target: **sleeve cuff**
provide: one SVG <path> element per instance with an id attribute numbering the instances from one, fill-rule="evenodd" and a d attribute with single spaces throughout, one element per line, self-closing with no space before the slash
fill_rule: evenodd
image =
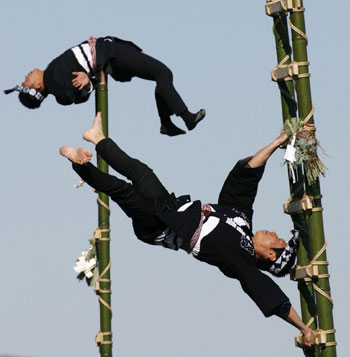
<path id="1" fill-rule="evenodd" d="M 86 92 L 90 94 L 90 92 L 91 94 L 94 89 L 94 87 L 91 81 L 89 82 L 90 86 L 90 89 Z"/>
<path id="2" fill-rule="evenodd" d="M 261 177 L 263 173 L 265 168 L 265 164 L 261 166 L 253 168 L 248 164 L 248 163 L 252 157 L 253 156 L 249 156 L 249 157 L 239 160 L 236 165 L 235 170 L 243 177 L 250 177 L 252 176 Z"/>
<path id="3" fill-rule="evenodd" d="M 279 306 L 273 311 L 273 314 L 285 320 L 286 320 L 289 314 L 291 306 L 291 304 L 289 300 L 287 300 Z"/>

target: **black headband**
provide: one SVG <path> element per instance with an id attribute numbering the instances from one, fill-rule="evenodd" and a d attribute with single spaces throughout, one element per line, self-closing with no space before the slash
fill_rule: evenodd
<path id="1" fill-rule="evenodd" d="M 25 87 L 18 85 L 16 85 L 16 86 L 10 89 L 4 90 L 5 95 L 6 94 L 9 94 L 15 91 L 19 91 L 17 92 L 28 94 L 37 100 L 41 103 L 45 98 L 45 96 L 40 92 L 33 88 L 29 87 Z"/>
<path id="2" fill-rule="evenodd" d="M 282 273 L 283 276 L 285 274 L 284 269 L 287 265 L 289 261 L 295 259 L 297 247 L 297 243 L 299 235 L 299 231 L 297 230 L 292 230 L 291 233 L 291 238 L 288 242 L 287 246 L 286 247 L 279 258 L 270 266 L 269 271 L 272 275 L 278 276 Z"/>

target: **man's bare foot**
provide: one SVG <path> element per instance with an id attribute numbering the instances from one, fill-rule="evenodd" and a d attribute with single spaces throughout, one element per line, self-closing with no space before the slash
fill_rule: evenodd
<path id="1" fill-rule="evenodd" d="M 65 157 L 69 160 L 74 163 L 81 164 L 81 165 L 86 163 L 90 161 L 92 157 L 92 153 L 88 149 L 82 148 L 78 148 L 66 146 L 62 146 L 59 151 L 61 155 Z"/>
<path id="2" fill-rule="evenodd" d="M 103 134 L 102 121 L 102 117 L 100 112 L 98 112 L 94 120 L 93 125 L 90 129 L 86 130 L 83 134 L 83 139 L 90 142 L 94 143 L 96 146 L 101 140 L 105 139 L 105 135 Z"/>

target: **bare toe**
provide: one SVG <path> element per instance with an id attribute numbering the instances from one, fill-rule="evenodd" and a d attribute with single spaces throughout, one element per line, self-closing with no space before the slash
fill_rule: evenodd
<path id="1" fill-rule="evenodd" d="M 90 161 L 92 157 L 92 153 L 88 149 L 82 148 L 78 148 L 66 146 L 62 146 L 60 149 L 60 154 L 65 157 L 73 163 L 82 164 L 86 163 Z"/>

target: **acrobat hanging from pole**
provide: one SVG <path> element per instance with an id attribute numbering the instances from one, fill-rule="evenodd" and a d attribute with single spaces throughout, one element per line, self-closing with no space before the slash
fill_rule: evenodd
<path id="1" fill-rule="evenodd" d="M 174 87 L 172 72 L 168 67 L 158 60 L 144 53 L 141 48 L 132 42 L 123 40 L 112 36 L 98 38 L 91 36 L 88 40 L 67 50 L 51 62 L 45 70 L 34 69 L 27 74 L 23 83 L 5 91 L 6 94 L 17 91 L 19 92 L 19 100 L 25 106 L 32 109 L 38 108 L 46 97 L 50 94 L 54 95 L 58 103 L 64 105 L 85 103 L 96 86 L 96 73 L 102 70 L 118 82 L 126 82 L 135 77 L 156 82 L 155 97 L 161 124 L 160 133 L 165 135 L 174 136 L 187 133 L 172 122 L 170 118 L 174 114 L 182 118 L 188 130 L 193 130 L 196 126 L 205 116 L 206 112 L 202 109 L 195 113 L 190 112 L 179 94 Z"/>
<path id="2" fill-rule="evenodd" d="M 275 233 L 266 230 L 252 231 L 253 206 L 259 183 L 263 175 L 266 162 L 276 149 L 287 140 L 287 134 L 282 134 L 254 155 L 238 161 L 225 180 L 217 204 L 203 204 L 199 201 L 191 201 L 190 196 L 177 196 L 169 193 L 149 167 L 140 161 L 129 156 L 111 139 L 106 137 L 102 131 L 102 116 L 98 113 L 91 128 L 84 132 L 83 138 L 95 145 L 96 152 L 116 171 L 131 181 L 131 183 L 101 171 L 90 163 L 93 154 L 89 149 L 61 146 L 60 153 L 72 162 L 73 168 L 82 179 L 95 189 L 110 196 L 132 220 L 135 235 L 144 242 L 153 245 L 158 245 L 175 250 L 181 249 L 193 255 L 196 259 L 217 267 L 228 277 L 238 279 L 245 293 L 251 298 L 266 317 L 277 315 L 301 331 L 304 345 L 310 348 L 312 341 L 312 330 L 304 324 L 286 296 L 274 281 L 260 270 L 267 271 L 275 276 L 283 276 L 289 272 L 295 261 L 298 232 L 293 230 L 291 239 L 287 242 Z"/>
<path id="3" fill-rule="evenodd" d="M 98 114 L 91 129 L 84 132 L 84 139 L 94 144 L 98 154 L 120 174 L 128 178 L 133 183 L 128 183 L 97 168 L 90 163 L 92 153 L 86 149 L 63 146 L 59 152 L 73 163 L 73 168 L 83 180 L 98 191 L 110 196 L 132 220 L 135 234 L 139 239 L 149 244 L 158 245 L 175 250 L 181 249 L 193 255 L 196 259 L 217 267 L 224 274 L 239 281 L 245 293 L 251 298 L 266 317 L 277 315 L 301 331 L 303 344 L 309 348 L 312 343 L 312 330 L 303 323 L 287 297 L 275 282 L 261 271 L 267 271 L 276 276 L 283 276 L 289 272 L 295 261 L 298 234 L 295 230 L 287 243 L 275 233 L 264 230 L 252 232 L 253 206 L 259 183 L 263 175 L 266 162 L 276 149 L 288 139 L 284 133 L 252 156 L 237 162 L 225 181 L 217 203 L 204 205 L 199 201 L 191 201 L 189 196 L 177 197 L 166 190 L 150 168 L 138 160 L 130 157 L 117 146 L 103 131 L 102 116 Z M 172 136 L 186 133 L 172 123 L 170 116 L 174 114 L 181 117 L 190 131 L 205 117 L 205 109 L 191 113 L 173 86 L 171 71 L 159 61 L 143 53 L 141 49 L 131 42 L 108 36 L 98 39 L 94 37 L 66 51 L 51 62 L 45 70 L 34 69 L 26 77 L 22 85 L 6 90 L 6 94 L 18 91 L 20 100 L 27 108 L 38 108 L 49 93 L 53 94 L 59 104 L 65 105 L 85 103 L 96 86 L 96 74 L 102 72 L 109 74 L 117 81 L 129 81 L 134 77 L 156 81 L 155 97 L 161 122 L 160 133 Z M 111 347 L 112 342 L 110 326 L 104 327 L 100 343 L 103 348 Z M 104 288 L 99 291 L 103 294 L 110 294 L 110 290 Z M 101 350 L 101 355 L 111 356 L 111 351 L 106 354 Z M 103 283 L 110 279 L 102 278 Z"/>

